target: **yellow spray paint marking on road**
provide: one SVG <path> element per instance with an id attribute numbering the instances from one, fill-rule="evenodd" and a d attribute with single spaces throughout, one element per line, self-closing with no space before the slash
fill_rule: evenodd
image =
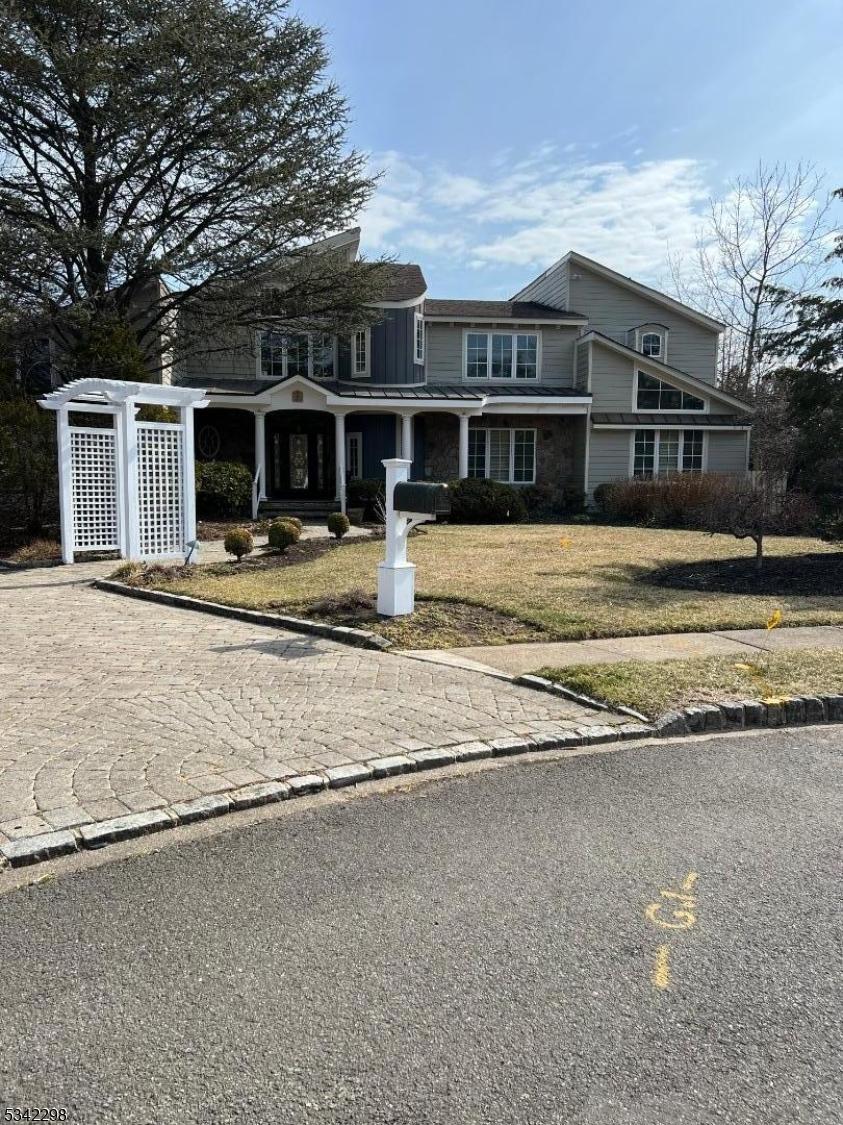
<path id="1" fill-rule="evenodd" d="M 668 989 L 670 982 L 670 950 L 668 944 L 664 944 L 658 947 L 651 975 L 653 986 L 661 990 Z"/>
<path id="2" fill-rule="evenodd" d="M 645 916 L 649 922 L 663 930 L 674 931 L 690 930 L 696 925 L 697 919 L 696 914 L 697 900 L 694 894 L 698 877 L 697 872 L 689 872 L 682 881 L 679 890 L 663 889 L 659 892 L 660 900 L 651 903 L 646 907 Z M 658 947 L 651 973 L 651 979 L 653 986 L 661 990 L 668 989 L 671 980 L 670 965 L 670 945 L 663 944 Z"/>

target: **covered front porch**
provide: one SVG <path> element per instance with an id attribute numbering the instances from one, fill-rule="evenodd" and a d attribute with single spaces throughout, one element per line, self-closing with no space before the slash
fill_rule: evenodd
<path id="1" fill-rule="evenodd" d="M 346 511 L 348 481 L 383 477 L 382 459 L 399 456 L 412 462 L 411 478 L 438 480 L 485 476 L 517 485 L 581 485 L 583 481 L 588 400 L 568 394 L 522 395 L 487 394 L 458 386 L 443 388 L 366 388 L 326 386 L 302 379 L 294 379 L 248 394 L 208 387 L 209 406 L 196 433 L 196 454 L 199 460 L 236 460 L 253 466 L 253 514 L 262 506 Z"/>

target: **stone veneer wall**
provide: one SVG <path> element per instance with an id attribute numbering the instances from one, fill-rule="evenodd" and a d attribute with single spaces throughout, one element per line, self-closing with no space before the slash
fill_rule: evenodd
<path id="1" fill-rule="evenodd" d="M 528 428 L 536 430 L 536 484 L 558 487 L 565 484 L 581 485 L 584 466 L 576 464 L 577 442 L 578 430 L 586 426 L 586 416 L 530 415 L 488 415 L 470 419 L 470 428 Z M 427 478 L 437 480 L 452 480 L 458 476 L 458 458 L 459 424 L 456 415 L 426 413 L 425 418 L 425 457 L 424 474 Z"/>

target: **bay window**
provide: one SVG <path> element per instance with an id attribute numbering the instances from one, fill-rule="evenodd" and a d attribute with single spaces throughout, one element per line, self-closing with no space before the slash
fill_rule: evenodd
<path id="1" fill-rule="evenodd" d="M 536 452 L 536 431 L 532 429 L 486 428 L 473 428 L 469 429 L 468 477 L 490 479 L 506 483 L 528 484 L 535 482 Z"/>
<path id="2" fill-rule="evenodd" d="M 298 375 L 316 379 L 329 379 L 334 377 L 336 366 L 335 339 L 330 335 L 318 333 L 284 333 L 267 330 L 260 333 L 260 373 L 262 377 L 280 380 Z"/>
<path id="3" fill-rule="evenodd" d="M 701 473 L 703 469 L 704 451 L 704 432 L 697 430 L 667 430 L 641 429 L 633 432 L 632 473 L 634 478 L 647 479 L 679 472 Z"/>
<path id="4" fill-rule="evenodd" d="M 472 332 L 465 333 L 465 378 L 471 380 L 477 379 L 508 380 L 537 380 L 539 368 L 539 339 L 537 333 Z"/>

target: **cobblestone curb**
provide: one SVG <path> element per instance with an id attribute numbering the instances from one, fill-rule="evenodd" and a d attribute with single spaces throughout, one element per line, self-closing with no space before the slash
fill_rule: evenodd
<path id="1" fill-rule="evenodd" d="M 325 638 L 362 648 L 384 650 L 392 648 L 392 642 L 368 630 L 327 624 L 275 613 L 269 613 L 225 605 L 191 597 L 142 587 L 137 587 L 109 579 L 96 579 L 92 586 L 104 591 L 179 608 L 192 610 L 235 619 L 258 625 L 274 627 Z"/>
<path id="2" fill-rule="evenodd" d="M 288 777 L 284 781 L 254 784 L 173 804 L 165 808 L 131 814 L 63 830 L 19 838 L 0 845 L 0 855 L 7 866 L 20 867 L 84 849 L 98 849 L 108 844 L 253 807 L 411 772 L 432 770 L 468 761 L 547 750 L 581 747 L 653 735 L 654 728 L 638 724 L 625 724 L 618 727 L 585 727 L 533 736 L 509 737 L 486 742 L 474 741 L 373 758 L 366 761 Z"/>
<path id="3" fill-rule="evenodd" d="M 21 867 L 87 848 L 99 848 L 108 844 L 235 811 L 411 772 L 427 771 L 469 761 L 549 750 L 582 748 L 654 737 L 679 737 L 749 729 L 787 727 L 823 723 L 843 723 L 843 693 L 768 701 L 749 700 L 700 705 L 666 713 L 653 723 L 641 721 L 612 726 L 585 726 L 563 731 L 431 747 L 286 778 L 283 782 L 252 784 L 159 809 L 9 841 L 0 846 L 4 866 Z"/>
<path id="4" fill-rule="evenodd" d="M 652 725 L 658 735 L 667 737 L 751 729 L 789 727 L 827 723 L 843 723 L 843 694 L 826 694 L 814 696 L 797 696 L 768 701 L 757 700 L 728 701 L 718 704 L 704 704 L 667 712 L 659 717 Z"/>

